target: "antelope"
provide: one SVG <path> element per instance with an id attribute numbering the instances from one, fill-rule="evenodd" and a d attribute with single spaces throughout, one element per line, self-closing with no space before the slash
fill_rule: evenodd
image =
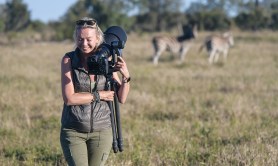
<path id="1" fill-rule="evenodd" d="M 207 49 L 209 59 L 208 60 L 210 64 L 215 63 L 218 61 L 220 53 L 221 54 L 222 54 L 224 58 L 224 61 L 226 61 L 228 56 L 229 48 L 233 46 L 234 45 L 234 41 L 233 36 L 230 32 L 226 32 L 221 36 L 213 35 L 206 37 L 206 38 L 203 44 L 201 45 L 200 50 L 200 51 L 204 48 L 202 47 L 206 47 L 206 51 Z"/>
<path id="2" fill-rule="evenodd" d="M 178 54 L 181 63 L 182 62 L 183 62 L 186 55 L 192 44 L 191 40 L 197 37 L 197 27 L 195 26 L 187 25 L 182 27 L 183 33 L 183 34 L 184 35 L 175 37 L 171 36 L 155 36 L 152 40 L 153 45 L 154 49 L 153 62 L 154 65 L 158 65 L 158 62 L 159 58 L 163 52 L 168 51 L 174 54 Z"/>

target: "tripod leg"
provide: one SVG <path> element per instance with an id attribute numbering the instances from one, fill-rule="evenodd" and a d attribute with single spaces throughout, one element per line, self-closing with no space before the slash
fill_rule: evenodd
<path id="1" fill-rule="evenodd" d="M 113 139 L 112 145 L 114 153 L 117 153 L 118 151 L 117 136 L 116 126 L 114 125 L 116 125 L 114 112 L 113 105 L 111 101 L 109 101 L 108 104 L 111 111 L 111 125 L 112 129 Z"/>
<path id="2" fill-rule="evenodd" d="M 118 147 L 120 152 L 124 151 L 123 150 L 123 141 L 121 129 L 120 113 L 119 108 L 118 99 L 116 95 L 114 97 L 115 113 L 116 123 L 115 123 L 117 126 L 118 140 L 117 138 L 118 143 Z"/>
<path id="3" fill-rule="evenodd" d="M 115 94 L 114 97 L 114 106 L 112 101 L 109 101 L 108 103 L 111 113 L 111 123 L 113 135 L 113 139 L 112 146 L 115 154 L 116 153 L 119 151 L 122 152 L 123 150 L 123 141 L 121 129 L 120 115 L 119 108 L 119 104 L 117 96 L 117 94 Z M 111 87 L 114 92 L 117 92 L 116 84 L 117 83 L 113 81 L 112 76 L 113 75 L 108 75 L 111 77 L 107 77 L 106 88 L 106 90 L 111 90 Z M 111 86 L 112 84 L 112 88 Z M 115 107 L 115 111 L 114 109 Z"/>

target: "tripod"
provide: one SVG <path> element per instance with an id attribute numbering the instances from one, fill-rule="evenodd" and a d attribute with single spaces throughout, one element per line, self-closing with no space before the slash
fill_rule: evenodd
<path id="1" fill-rule="evenodd" d="M 123 150 L 123 141 L 121 129 L 120 114 L 119 108 L 119 104 L 117 94 L 114 95 L 114 100 L 112 101 L 108 101 L 108 105 L 111 112 L 111 123 L 113 138 L 112 145 L 114 153 L 117 153 L 118 151 L 122 152 Z M 117 88 L 115 80 L 114 81 L 112 73 L 106 75 L 106 85 L 105 89 L 111 91 L 109 90 L 113 90 L 116 94 L 117 92 Z"/>

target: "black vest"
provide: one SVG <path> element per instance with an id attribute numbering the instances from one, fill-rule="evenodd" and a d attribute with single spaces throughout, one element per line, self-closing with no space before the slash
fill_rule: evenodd
<path id="1" fill-rule="evenodd" d="M 90 132 L 103 130 L 111 127 L 110 110 L 107 101 L 101 101 L 99 102 L 92 102 L 87 104 L 67 106 L 68 105 L 64 104 L 61 122 L 63 126 L 61 127 L 74 129 L 80 132 Z M 77 53 L 79 51 L 73 51 L 65 54 L 70 57 L 71 61 L 72 71 L 71 69 L 72 75 L 72 80 L 74 85 L 74 89 L 75 93 L 92 92 L 92 89 L 101 90 L 105 89 L 106 78 L 102 75 L 97 75 L 96 83 L 92 86 L 91 80 L 88 73 L 81 64 L 79 57 Z"/>

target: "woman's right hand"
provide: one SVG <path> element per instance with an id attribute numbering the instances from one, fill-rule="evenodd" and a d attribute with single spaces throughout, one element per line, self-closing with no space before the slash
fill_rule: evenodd
<path id="1" fill-rule="evenodd" d="M 109 101 L 113 101 L 114 99 L 114 91 L 98 91 L 100 98 L 100 100 Z"/>

